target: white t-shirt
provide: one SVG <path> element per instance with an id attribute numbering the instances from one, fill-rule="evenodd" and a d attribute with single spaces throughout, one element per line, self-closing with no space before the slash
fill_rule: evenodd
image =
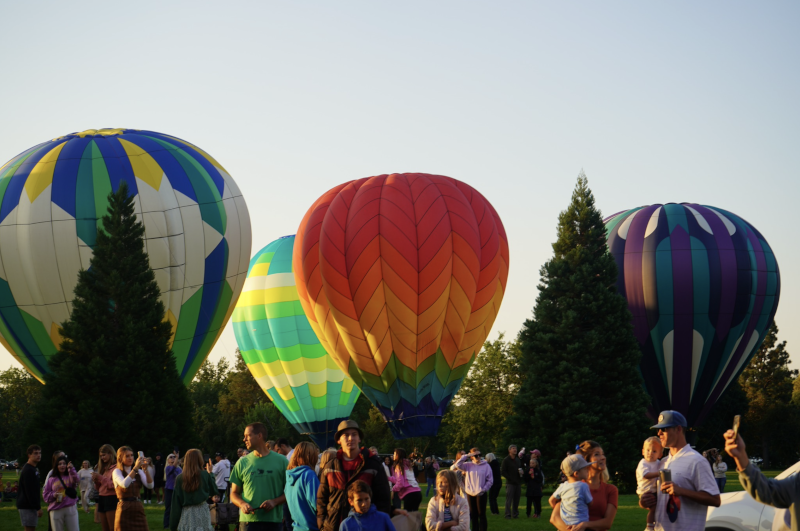
<path id="1" fill-rule="evenodd" d="M 88 490 L 91 480 L 93 469 L 87 469 L 81 468 L 77 473 L 80 479 L 80 490 L 84 491 Z"/>
<path id="2" fill-rule="evenodd" d="M 662 469 L 664 462 L 659 460 L 652 462 L 642 459 L 639 463 L 636 470 L 637 488 L 637 494 L 640 496 L 645 493 L 650 492 L 656 492 L 658 477 L 650 478 L 650 479 L 643 477 L 647 474 L 660 471 Z"/>
<path id="3" fill-rule="evenodd" d="M 218 489 L 223 490 L 227 489 L 227 482 L 225 478 L 230 478 L 230 462 L 226 459 L 222 459 L 213 466 L 212 471 L 215 476 L 215 481 Z"/>
<path id="4" fill-rule="evenodd" d="M 708 462 L 701 454 L 694 450 L 687 444 L 675 455 L 670 454 L 664 461 L 663 469 L 670 469 L 672 481 L 676 486 L 695 491 L 701 491 L 713 495 L 718 495 L 719 491 Z M 681 497 L 681 508 L 675 522 L 670 522 L 666 509 L 669 495 L 658 490 L 657 495 L 656 520 L 655 531 L 704 531 L 707 516 L 708 506 L 700 504 L 685 497 Z"/>

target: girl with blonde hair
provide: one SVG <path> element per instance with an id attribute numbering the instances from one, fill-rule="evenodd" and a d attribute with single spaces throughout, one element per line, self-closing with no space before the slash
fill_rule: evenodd
<path id="1" fill-rule="evenodd" d="M 143 487 L 152 489 L 154 485 L 153 479 L 147 470 L 145 458 L 140 455 L 134 463 L 134 453 L 131 447 L 123 446 L 117 450 L 117 468 L 113 471 L 112 475 L 118 500 L 117 510 L 115 516 L 114 531 L 149 531 L 142 502 L 138 498 Z"/>
<path id="2" fill-rule="evenodd" d="M 92 478 L 99 495 L 95 514 L 102 526 L 102 531 L 113 531 L 117 506 L 117 497 L 113 480 L 113 472 L 116 468 L 115 449 L 109 444 L 104 444 L 99 450 L 99 460 L 96 468 L 96 472 L 92 474 Z"/>
<path id="3" fill-rule="evenodd" d="M 216 503 L 219 499 L 215 478 L 207 472 L 204 466 L 202 452 L 197 449 L 191 449 L 184 455 L 184 466 L 180 475 L 175 479 L 169 525 L 171 531 L 214 531 L 211 522 L 209 506 L 206 500 L 211 496 Z"/>
<path id="4" fill-rule="evenodd" d="M 470 525 L 470 515 L 468 501 L 458 494 L 459 487 L 456 472 L 451 470 L 443 470 L 436 476 L 436 496 L 429 501 L 425 519 L 426 528 L 430 531 L 441 531 L 448 528 L 454 531 L 469 531 Z"/>

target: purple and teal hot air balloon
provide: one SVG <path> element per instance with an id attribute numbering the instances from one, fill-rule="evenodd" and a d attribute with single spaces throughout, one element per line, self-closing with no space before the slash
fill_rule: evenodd
<path id="1" fill-rule="evenodd" d="M 293 235 L 280 238 L 267 245 L 251 259 L 244 290 L 233 314 L 234 333 L 243 359 L 256 380 L 282 414 L 300 433 L 309 435 L 320 448 L 336 446 L 334 435 L 340 422 L 349 418 L 360 392 L 350 377 L 339 367 L 321 344 L 304 313 L 296 288 L 292 264 L 293 247 L 295 239 Z"/>
<path id="2" fill-rule="evenodd" d="M 690 426 L 701 424 L 727 387 L 739 376 L 759 347 L 773 321 L 779 303 L 780 277 L 777 261 L 767 241 L 751 224 L 736 215 L 719 208 L 688 203 L 644 206 L 613 215 L 605 220 L 609 248 L 619 268 L 617 289 L 626 298 L 633 317 L 634 332 L 643 354 L 640 366 L 647 390 L 652 399 L 651 414 L 671 409 L 683 412 Z"/>

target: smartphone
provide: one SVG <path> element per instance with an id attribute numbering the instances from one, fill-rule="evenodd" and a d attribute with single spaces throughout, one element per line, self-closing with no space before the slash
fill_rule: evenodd
<path id="1" fill-rule="evenodd" d="M 139 458 L 144 458 L 144 454 L 143 451 L 139 451 L 138 454 Z"/>
<path id="2" fill-rule="evenodd" d="M 210 459 L 210 455 L 208 454 L 204 454 L 204 463 L 208 463 Z"/>
<path id="3" fill-rule="evenodd" d="M 741 420 L 741 416 L 739 415 L 735 415 L 733 421 L 734 441 L 735 441 L 738 436 L 739 429 Z"/>
<path id="4" fill-rule="evenodd" d="M 669 469 L 664 469 L 660 471 L 660 478 L 662 483 L 671 482 L 671 470 Z"/>

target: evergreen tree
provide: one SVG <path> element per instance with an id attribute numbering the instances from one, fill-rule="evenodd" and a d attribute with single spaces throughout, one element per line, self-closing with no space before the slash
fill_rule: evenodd
<path id="1" fill-rule="evenodd" d="M 796 427 L 798 415 L 797 408 L 792 402 L 793 385 L 799 371 L 788 368 L 790 363 L 789 354 L 786 350 L 786 341 L 778 342 L 778 326 L 773 323 L 759 349 L 739 378 L 739 382 L 746 393 L 749 403 L 749 409 L 743 421 L 742 433 L 748 444 L 749 451 L 753 456 L 760 452 L 764 467 L 769 467 L 774 464 L 786 465 L 796 462 L 797 454 L 794 443 L 799 431 Z M 789 440 L 789 445 L 782 444 Z M 752 434 L 749 439 L 747 434 Z"/>
<path id="2" fill-rule="evenodd" d="M 605 227 L 585 174 L 581 171 L 569 207 L 559 215 L 557 241 L 553 244 L 554 256 L 540 270 L 541 279 L 533 318 L 526 321 L 520 333 L 523 383 L 514 401 L 514 414 L 508 418 L 508 442 L 541 450 L 550 476 L 559 468 L 561 459 L 579 443 L 588 439 L 597 440 L 604 449 L 612 479 L 624 492 L 636 486 L 634 474 L 648 426 L 644 411 L 648 401 L 638 368 L 641 355 L 632 332 L 631 316 L 624 298 L 616 292 L 617 268 L 606 244 Z"/>
<path id="3" fill-rule="evenodd" d="M 159 297 L 159 289 L 144 246 L 144 225 L 136 219 L 133 200 L 124 181 L 116 193 L 109 194 L 107 214 L 102 219 L 103 230 L 98 230 L 90 268 L 79 273 L 70 320 L 62 324 L 62 342 L 58 353 L 50 362 L 51 373 L 46 375 L 41 404 L 35 413 L 29 440 L 42 444 L 45 455 L 56 448 L 68 451 L 74 463 L 84 459 L 96 459 L 99 446 L 108 442 L 115 447 L 127 445 L 150 454 L 169 450 L 176 444 L 185 449 L 196 442 L 192 424 L 192 407 L 187 390 L 178 374 L 174 356 L 170 348 L 171 326 L 165 319 L 165 308 Z"/>

